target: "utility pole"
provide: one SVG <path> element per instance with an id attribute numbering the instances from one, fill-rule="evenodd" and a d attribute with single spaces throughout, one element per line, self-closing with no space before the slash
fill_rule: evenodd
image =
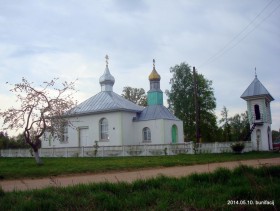
<path id="1" fill-rule="evenodd" d="M 200 119 L 199 110 L 198 99 L 197 95 L 198 91 L 197 78 L 195 67 L 193 67 L 194 86 L 194 93 L 195 109 L 195 114 L 196 130 L 196 143 L 199 143 L 200 141 Z"/>

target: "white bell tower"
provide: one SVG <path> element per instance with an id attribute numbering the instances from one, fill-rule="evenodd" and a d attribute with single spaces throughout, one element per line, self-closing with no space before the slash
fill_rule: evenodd
<path id="1" fill-rule="evenodd" d="M 274 99 L 267 90 L 258 79 L 256 73 L 253 81 L 240 97 L 247 101 L 247 108 L 249 121 L 251 130 L 250 129 L 251 134 L 251 138 L 253 150 L 258 151 L 267 151 L 272 150 L 272 135 L 271 128 L 272 120 L 271 115 L 270 102 L 274 100 Z"/>

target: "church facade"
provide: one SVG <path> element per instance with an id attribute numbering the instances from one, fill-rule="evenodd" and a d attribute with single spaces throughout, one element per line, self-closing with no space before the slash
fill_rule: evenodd
<path id="1" fill-rule="evenodd" d="M 115 79 L 111 74 L 108 67 L 108 58 L 106 55 L 106 65 L 104 73 L 99 80 L 101 87 L 101 92 L 81 103 L 71 110 L 69 114 L 66 118 L 71 122 L 72 126 L 65 126 L 63 132 L 63 137 L 61 140 L 55 139 L 46 133 L 42 142 L 42 148 L 65 147 L 83 147 L 92 146 L 97 142 L 99 146 L 137 145 L 146 144 L 159 144 L 182 143 L 184 139 L 183 132 L 183 122 L 172 114 L 163 104 L 163 93 L 160 88 L 160 76 L 155 68 L 155 63 L 153 63 L 153 70 L 149 76 L 150 88 L 148 92 L 148 106 L 144 107 L 137 105 L 117 94 L 113 90 Z"/>

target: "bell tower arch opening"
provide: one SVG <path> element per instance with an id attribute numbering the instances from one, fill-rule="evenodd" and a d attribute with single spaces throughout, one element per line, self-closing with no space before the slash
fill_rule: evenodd
<path id="1" fill-rule="evenodd" d="M 255 120 L 260 120 L 261 118 L 260 109 L 258 104 L 254 105 L 255 116 Z"/>

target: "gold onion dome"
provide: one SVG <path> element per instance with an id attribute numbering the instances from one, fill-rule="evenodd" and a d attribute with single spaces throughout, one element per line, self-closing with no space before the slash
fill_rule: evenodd
<path id="1" fill-rule="evenodd" d="M 153 58 L 153 69 L 150 75 L 149 76 L 149 80 L 160 80 L 161 78 L 159 74 L 157 72 L 155 68 L 155 61 Z"/>

